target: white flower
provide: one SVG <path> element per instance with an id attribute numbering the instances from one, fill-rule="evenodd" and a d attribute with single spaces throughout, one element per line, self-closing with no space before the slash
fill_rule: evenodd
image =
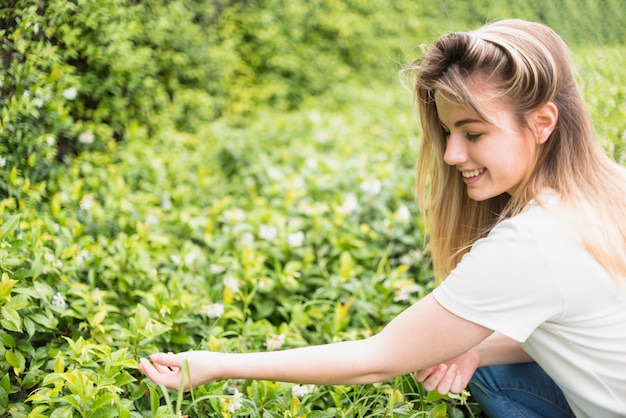
<path id="1" fill-rule="evenodd" d="M 278 232 L 277 228 L 267 225 L 260 225 L 259 230 L 259 237 L 265 240 L 270 241 L 271 241 L 277 236 Z"/>
<path id="2" fill-rule="evenodd" d="M 56 140 L 54 136 L 50 135 L 46 137 L 46 143 L 50 146 L 54 146 L 56 142 Z"/>
<path id="3" fill-rule="evenodd" d="M 90 294 L 93 299 L 94 299 L 94 303 L 99 304 L 103 302 L 103 292 L 98 288 L 94 288 Z"/>
<path id="4" fill-rule="evenodd" d="M 249 232 L 245 232 L 239 237 L 238 242 L 243 246 L 248 247 L 252 247 L 254 243 L 255 239 L 254 240 L 254 235 Z"/>
<path id="5" fill-rule="evenodd" d="M 304 233 L 301 231 L 299 231 L 288 235 L 287 239 L 289 246 L 294 247 L 299 247 L 303 245 L 304 241 Z"/>
<path id="6" fill-rule="evenodd" d="M 420 250 L 415 249 L 407 254 L 406 254 L 401 257 L 400 258 L 400 262 L 403 264 L 410 265 L 414 263 L 414 262 L 418 262 L 422 260 L 423 259 L 423 255 Z"/>
<path id="7" fill-rule="evenodd" d="M 234 389 L 232 396 L 228 398 L 224 399 L 224 401 L 228 406 L 228 412 L 233 413 L 235 412 L 242 407 L 242 401 L 243 395 L 238 389 Z"/>
<path id="8" fill-rule="evenodd" d="M 87 250 L 81 250 L 77 256 L 76 259 L 77 264 L 81 265 L 85 264 L 85 263 L 93 260 L 93 257 L 91 253 Z"/>
<path id="9" fill-rule="evenodd" d="M 223 283 L 225 287 L 229 288 L 235 293 L 239 292 L 240 288 L 239 282 L 237 278 L 230 276 L 224 279 Z"/>
<path id="10" fill-rule="evenodd" d="M 407 206 L 406 205 L 402 205 L 396 210 L 395 215 L 395 219 L 400 222 L 407 223 L 410 219 L 410 212 Z"/>
<path id="11" fill-rule="evenodd" d="M 337 208 L 337 211 L 342 214 L 348 214 L 354 212 L 359 209 L 359 204 L 357 199 L 355 195 L 351 193 L 347 195 L 346 196 L 342 205 Z"/>
<path id="12" fill-rule="evenodd" d="M 411 294 L 419 292 L 423 289 L 420 285 L 415 284 L 410 286 L 405 286 L 399 289 L 397 295 L 394 299 L 395 302 L 408 301 L 411 295 Z"/>
<path id="13" fill-rule="evenodd" d="M 284 334 L 280 334 L 278 335 L 274 335 L 270 337 L 266 340 L 264 344 L 267 348 L 268 351 L 272 351 L 277 350 L 281 348 L 285 341 L 285 336 Z"/>
<path id="14" fill-rule="evenodd" d="M 51 302 L 52 304 L 59 307 L 63 309 L 67 309 L 67 304 L 64 295 L 59 292 L 58 292 L 52 297 Z"/>
<path id="15" fill-rule="evenodd" d="M 368 194 L 373 195 L 380 193 L 381 189 L 381 184 L 380 180 L 376 179 L 373 180 L 365 181 L 361 183 L 361 190 Z"/>
<path id="16" fill-rule="evenodd" d="M 93 204 L 93 194 L 84 195 L 79 204 L 82 210 L 88 211 L 92 208 Z"/>
<path id="17" fill-rule="evenodd" d="M 68 100 L 73 100 L 76 98 L 77 94 L 77 90 L 75 87 L 71 87 L 67 89 L 65 89 L 62 93 L 63 97 L 64 97 Z"/>
<path id="18" fill-rule="evenodd" d="M 226 271 L 226 268 L 223 266 L 215 264 L 211 264 L 209 267 L 209 270 L 211 274 L 220 274 Z"/>
<path id="19" fill-rule="evenodd" d="M 162 199 L 160 205 L 163 210 L 166 211 L 170 210 L 172 207 L 172 202 L 170 196 L 166 194 Z"/>
<path id="20" fill-rule="evenodd" d="M 240 222 L 244 220 L 245 220 L 245 213 L 242 209 L 238 208 L 234 208 L 229 210 L 224 211 L 224 217 L 227 221 L 232 222 Z"/>
<path id="21" fill-rule="evenodd" d="M 189 253 L 185 255 L 184 260 L 185 264 L 190 265 L 191 265 L 197 260 L 198 256 L 197 252 L 193 251 L 190 251 Z"/>
<path id="22" fill-rule="evenodd" d="M 90 144 L 94 142 L 95 140 L 95 136 L 93 132 L 89 131 L 80 134 L 78 139 L 80 143 L 86 144 Z"/>
<path id="23" fill-rule="evenodd" d="M 313 392 L 315 385 L 296 385 L 292 386 L 292 394 L 295 396 L 300 398 L 305 396 Z"/>
<path id="24" fill-rule="evenodd" d="M 39 108 L 44 107 L 42 106 L 46 103 L 45 102 L 44 98 L 40 97 L 36 97 L 33 101 L 36 107 Z"/>
<path id="25" fill-rule="evenodd" d="M 0 168 L 2 168 L 6 166 L 6 159 L 4 157 L 0 157 Z"/>
<path id="26" fill-rule="evenodd" d="M 224 312 L 224 305 L 220 303 L 212 303 L 214 304 L 205 305 L 201 307 L 198 313 L 201 314 L 205 315 L 209 318 L 219 318 Z"/>

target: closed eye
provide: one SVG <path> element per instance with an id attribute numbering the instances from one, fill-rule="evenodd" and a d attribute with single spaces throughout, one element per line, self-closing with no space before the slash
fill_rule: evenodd
<path id="1" fill-rule="evenodd" d="M 471 142 L 474 142 L 478 140 L 482 135 L 481 133 L 469 133 L 469 132 L 465 134 L 466 139 Z"/>

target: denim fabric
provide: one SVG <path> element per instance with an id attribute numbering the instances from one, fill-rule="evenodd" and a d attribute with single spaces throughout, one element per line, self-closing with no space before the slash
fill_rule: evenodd
<path id="1" fill-rule="evenodd" d="M 472 379 L 469 386 L 473 397 L 478 403 L 483 411 L 491 418 L 571 418 L 575 417 L 566 400 L 561 390 L 537 363 L 524 363 L 508 365 L 482 367 L 477 370 Z"/>

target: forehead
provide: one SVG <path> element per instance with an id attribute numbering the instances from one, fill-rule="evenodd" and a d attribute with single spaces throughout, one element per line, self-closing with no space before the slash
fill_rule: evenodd
<path id="1" fill-rule="evenodd" d="M 485 88 L 474 86 L 468 86 L 467 94 L 460 96 L 454 96 L 447 92 L 434 90 L 435 105 L 438 117 L 441 122 L 449 126 L 461 119 L 472 119 L 496 125 L 504 123 L 508 125 L 511 120 L 515 119 L 511 106 L 502 98 Z"/>

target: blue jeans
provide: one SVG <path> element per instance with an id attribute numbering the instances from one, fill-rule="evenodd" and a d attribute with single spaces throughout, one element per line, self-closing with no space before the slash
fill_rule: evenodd
<path id="1" fill-rule="evenodd" d="M 567 403 L 561 390 L 537 363 L 516 364 L 484 367 L 478 368 L 469 385 L 473 398 L 477 401 L 482 410 L 491 418 L 548 418 L 574 418 L 575 416 Z"/>

